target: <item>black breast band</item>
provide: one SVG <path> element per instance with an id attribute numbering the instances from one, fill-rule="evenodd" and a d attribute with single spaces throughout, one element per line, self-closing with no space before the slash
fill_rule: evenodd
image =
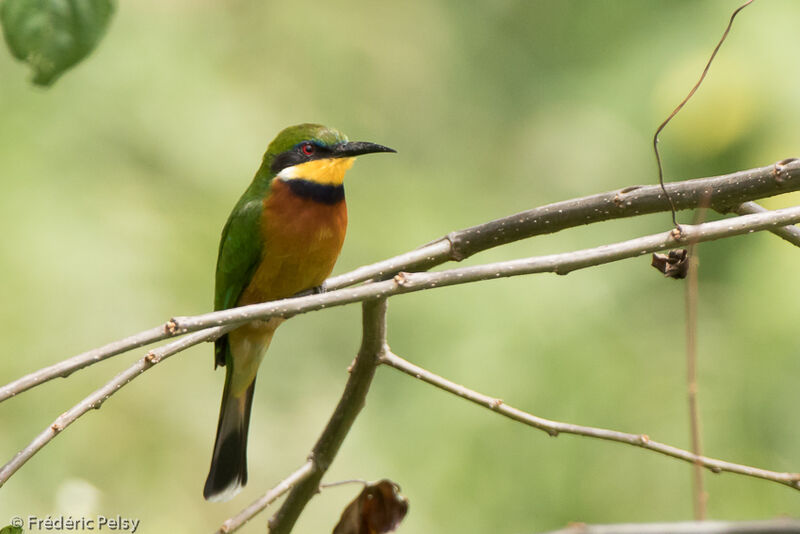
<path id="1" fill-rule="evenodd" d="M 313 181 L 301 179 L 291 179 L 287 180 L 282 180 L 295 195 L 306 198 L 329 205 L 336 204 L 345 198 L 343 185 L 321 184 Z"/>

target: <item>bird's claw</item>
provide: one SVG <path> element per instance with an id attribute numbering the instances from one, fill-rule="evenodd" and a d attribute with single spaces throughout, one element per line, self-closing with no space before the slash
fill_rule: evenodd
<path id="1" fill-rule="evenodd" d="M 325 282 L 322 283 L 322 284 L 311 289 L 312 294 L 321 294 L 326 292 L 327 288 Z"/>

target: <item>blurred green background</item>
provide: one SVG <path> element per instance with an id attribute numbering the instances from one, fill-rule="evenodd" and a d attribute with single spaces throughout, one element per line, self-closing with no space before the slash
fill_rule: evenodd
<path id="1" fill-rule="evenodd" d="M 180 315 L 210 311 L 218 236 L 229 212 L 254 172 L 269 141 L 285 126 L 308 120 L 336 126 L 352 138 L 394 146 L 398 155 L 362 158 L 347 177 L 350 229 L 336 273 L 412 249 L 447 232 L 542 204 L 655 180 L 651 133 L 693 84 L 738 1 L 438 1 L 302 3 L 298 2 L 121 1 L 107 35 L 93 55 L 47 90 L 31 87 L 27 68 L 0 51 L 0 273 L 2 280 L 0 381 L 5 383 L 25 373 Z M 437 290 L 391 299 L 389 342 L 397 353 L 440 374 L 544 417 L 635 432 L 685 448 L 689 443 L 685 388 L 683 283 L 664 279 L 642 258 L 562 276 L 540 275 Z M 208 504 L 200 496 L 211 452 L 224 372 L 213 372 L 211 346 L 197 347 L 148 372 L 48 445 L 0 490 L 0 525 L 13 515 L 100 514 L 140 518 L 140 532 L 209 532 L 301 464 L 337 401 L 359 342 L 360 308 L 347 306 L 295 318 L 280 329 L 260 372 L 249 449 L 250 484 L 232 503 Z M 380 369 L 365 408 L 326 479 L 391 477 L 410 499 L 410 512 L 400 532 L 538 532 L 573 522 L 678 521 L 691 517 L 691 466 L 630 447 L 569 436 L 551 438 L 387 369 Z M 797 250 L 772 235 L 762 234 L 701 245 L 699 364 L 703 438 L 707 455 L 782 471 L 800 470 L 798 298 Z M 798 2 L 757 2 L 743 12 L 703 87 L 661 138 L 667 179 L 684 179 L 765 165 L 800 153 Z M 43 386 L 0 405 L 0 451 L 4 462 L 58 415 L 144 353 L 142 349 Z M 725 474 L 707 476 L 710 517 L 736 520 L 799 514 L 800 494 L 777 484 Z M 566 231 L 477 255 L 472 263 L 572 250 L 668 229 L 667 214 Z M 323 491 L 306 510 L 295 532 L 329 532 L 358 487 L 348 486 Z M 768 208 L 798 204 L 799 195 L 765 201 Z M 264 532 L 266 513 L 241 531 Z"/>

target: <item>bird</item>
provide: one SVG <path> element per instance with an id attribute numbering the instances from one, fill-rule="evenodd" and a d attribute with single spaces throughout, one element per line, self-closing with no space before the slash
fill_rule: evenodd
<path id="1" fill-rule="evenodd" d="M 347 218 L 343 179 L 356 157 L 364 154 L 397 151 L 371 142 L 352 142 L 338 130 L 317 124 L 305 123 L 283 129 L 268 146 L 254 178 L 233 209 L 222 231 L 216 268 L 214 309 L 218 310 L 290 297 L 306 290 L 323 291 L 323 281 L 329 276 L 340 253 L 346 232 Z M 257 371 L 276 329 L 284 319 L 274 317 L 246 323 L 216 340 L 214 349 L 215 367 L 225 366 L 226 374 L 212 458 L 203 493 L 207 501 L 227 501 L 237 494 L 247 482 L 246 450 L 248 429 Z"/>

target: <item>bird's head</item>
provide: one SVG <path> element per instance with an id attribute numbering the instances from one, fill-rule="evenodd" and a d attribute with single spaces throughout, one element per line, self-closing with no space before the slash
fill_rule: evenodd
<path id="1" fill-rule="evenodd" d="M 270 174 L 284 180 L 301 179 L 325 185 L 341 185 L 346 171 L 351 167 L 356 156 L 379 152 L 396 152 L 393 149 L 370 142 L 350 142 L 345 135 L 335 129 L 316 124 L 301 124 L 286 128 L 271 142 L 264 156 L 263 168 L 269 169 Z"/>

